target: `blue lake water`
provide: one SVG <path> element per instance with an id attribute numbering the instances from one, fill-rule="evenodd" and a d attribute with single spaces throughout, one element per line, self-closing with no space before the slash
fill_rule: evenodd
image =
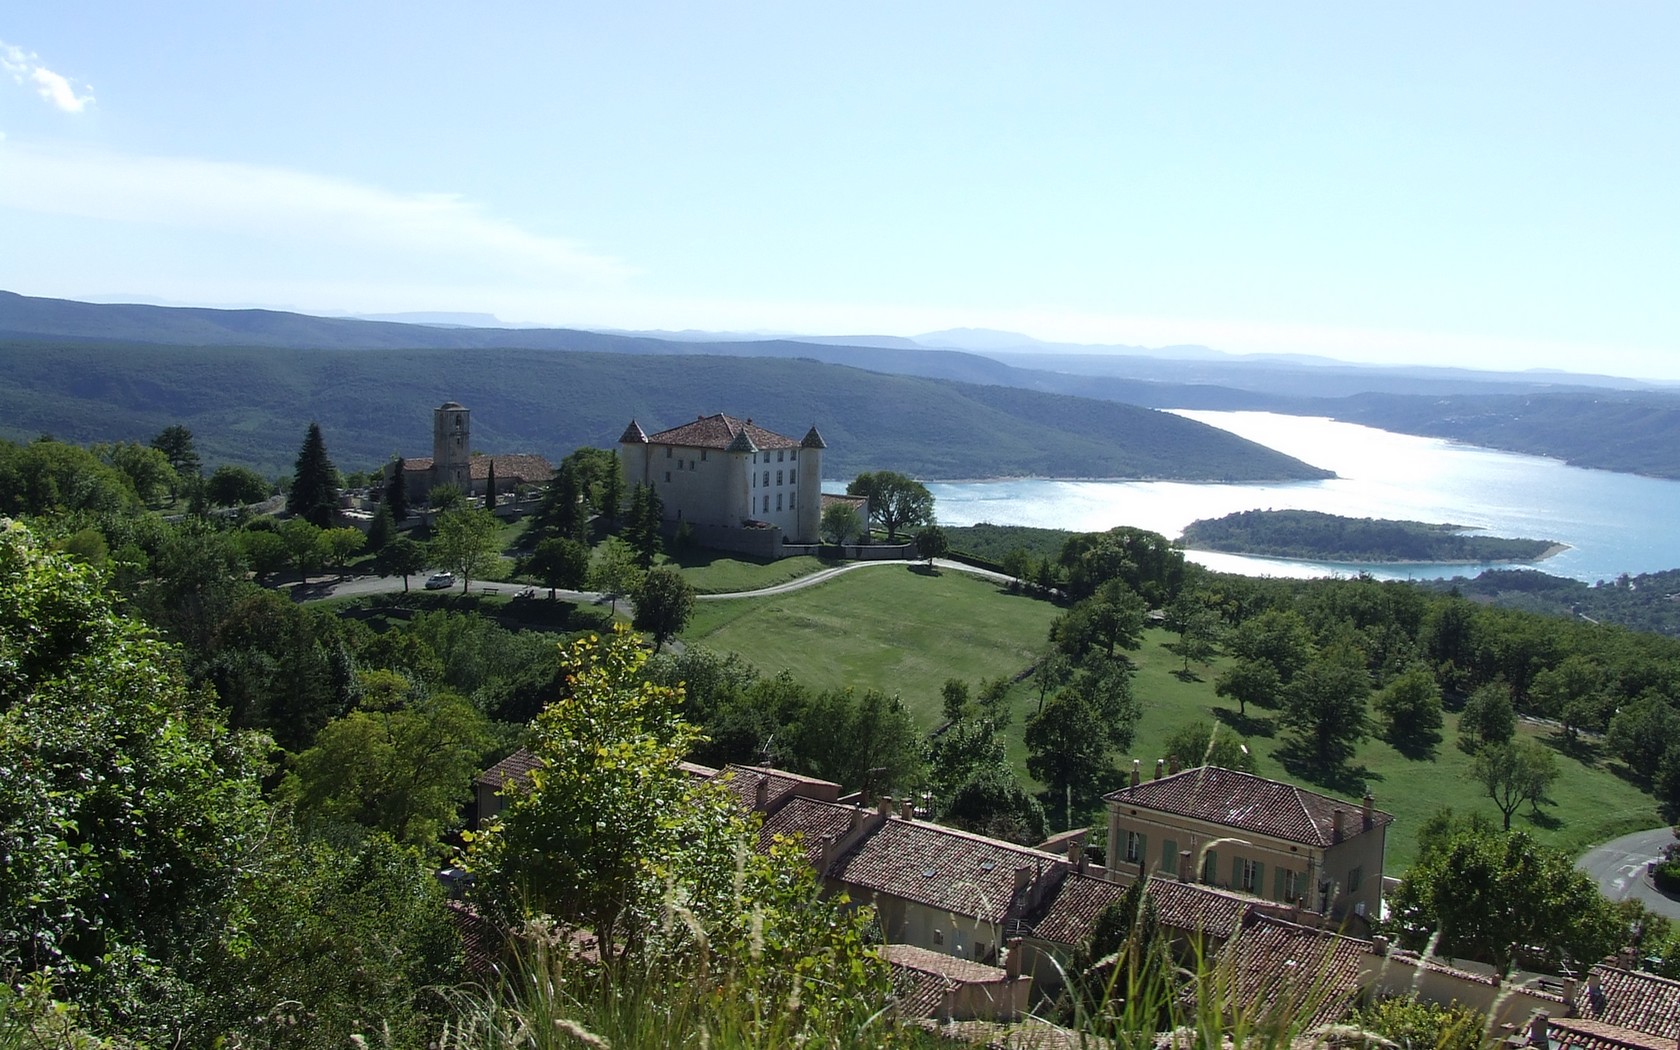
<path id="1" fill-rule="evenodd" d="M 1482 529 L 1489 535 L 1554 540 L 1570 549 L 1535 565 L 1547 573 L 1589 581 L 1680 567 L 1680 482 L 1573 467 L 1559 461 L 1389 432 L 1325 419 L 1264 413 L 1181 410 L 1177 414 L 1227 430 L 1338 474 L 1333 480 L 1270 484 L 1213 484 L 1032 479 L 929 483 L 941 524 L 960 526 L 984 522 L 1097 532 L 1120 524 L 1142 527 L 1176 538 L 1191 521 L 1251 509 L 1307 509 L 1349 516 L 1450 523 Z M 1310 562 L 1188 551 L 1189 559 L 1215 569 L 1252 575 L 1303 577 L 1369 572 L 1381 578 L 1422 578 L 1470 575 L 1509 563 L 1435 565 Z"/>

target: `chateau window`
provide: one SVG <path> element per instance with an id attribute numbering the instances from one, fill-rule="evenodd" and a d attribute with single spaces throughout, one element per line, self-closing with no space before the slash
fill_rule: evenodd
<path id="1" fill-rule="evenodd" d="M 1214 883 L 1217 877 L 1217 851 L 1209 849 L 1205 851 L 1203 860 L 1201 881 L 1210 884 Z"/>
<path id="2" fill-rule="evenodd" d="M 664 475 L 665 482 L 669 483 L 671 480 L 671 474 L 668 470 Z"/>
<path id="3" fill-rule="evenodd" d="M 768 470 L 763 472 L 763 477 L 762 484 L 767 487 L 770 485 L 770 474 Z"/>
<path id="4" fill-rule="evenodd" d="M 789 484 L 794 484 L 796 481 L 796 470 L 790 468 L 789 473 Z"/>
<path id="5" fill-rule="evenodd" d="M 776 484 L 780 487 L 783 483 L 783 471 L 777 470 L 777 479 Z"/>
<path id="6" fill-rule="evenodd" d="M 778 451 L 777 461 L 782 463 L 784 455 L 784 451 Z"/>
<path id="7" fill-rule="evenodd" d="M 666 450 L 666 458 L 672 458 L 673 449 L 669 446 L 667 446 L 665 452 Z"/>
<path id="8" fill-rule="evenodd" d="M 796 508 L 796 502 L 797 492 L 789 493 L 789 510 Z"/>
<path id="9" fill-rule="evenodd" d="M 783 509 L 782 504 L 783 502 L 781 493 L 776 496 L 776 508 L 779 513 Z"/>
<path id="10" fill-rule="evenodd" d="M 1263 867 L 1261 863 L 1250 859 L 1242 859 L 1239 863 L 1239 888 L 1246 892 L 1259 893 L 1261 888 L 1262 874 Z"/>
<path id="11" fill-rule="evenodd" d="M 1126 834 L 1125 857 L 1128 862 L 1137 863 L 1143 859 L 1146 842 L 1144 834 L 1129 830 Z"/>
<path id="12" fill-rule="evenodd" d="M 770 497 L 767 495 L 763 497 L 763 513 L 769 513 Z"/>
<path id="13" fill-rule="evenodd" d="M 1358 891 L 1362 882 L 1363 873 L 1362 866 L 1356 866 L 1350 870 L 1348 877 L 1347 888 L 1347 893 L 1353 893 Z"/>
<path id="14" fill-rule="evenodd" d="M 1295 902 L 1303 897 L 1303 881 L 1304 877 L 1302 873 L 1288 870 L 1284 875 L 1283 884 L 1283 899 L 1287 902 Z"/>

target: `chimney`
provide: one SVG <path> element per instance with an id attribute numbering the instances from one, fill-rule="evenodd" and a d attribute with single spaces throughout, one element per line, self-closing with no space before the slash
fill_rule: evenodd
<path id="1" fill-rule="evenodd" d="M 1373 953 L 1379 956 L 1387 956 L 1389 951 L 1389 940 L 1386 936 L 1380 935 L 1373 935 L 1372 942 Z"/>
<path id="2" fill-rule="evenodd" d="M 1164 759 L 1157 759 L 1155 770 L 1154 779 L 1158 780 L 1162 778 L 1165 764 Z"/>
<path id="3" fill-rule="evenodd" d="M 1134 788 L 1139 786 L 1141 777 L 1140 772 L 1140 761 L 1134 758 L 1130 778 L 1130 786 Z"/>
<path id="4" fill-rule="evenodd" d="M 900 807 L 900 816 L 905 820 L 911 820 L 915 819 L 913 795 L 906 795 L 902 800 Z"/>
<path id="5" fill-rule="evenodd" d="M 1066 853 L 1068 862 L 1075 867 L 1075 870 L 1079 870 L 1083 867 L 1084 849 L 1083 836 L 1076 836 L 1068 840 Z"/>
<path id="6" fill-rule="evenodd" d="M 1342 841 L 1344 833 L 1344 811 L 1340 808 L 1336 808 L 1333 812 L 1332 839 L 1333 843 L 1338 843 Z"/>
<path id="7" fill-rule="evenodd" d="M 1527 1041 L 1525 1045 L 1536 1047 L 1548 1047 L 1552 1045 L 1549 1039 L 1549 1015 L 1543 1011 L 1536 1011 L 1529 1023 L 1527 1030 Z"/>
<path id="8" fill-rule="evenodd" d="M 861 824 L 864 819 L 865 810 L 860 807 L 855 807 L 851 810 L 849 822 L 848 831 L 854 830 Z"/>
<path id="9" fill-rule="evenodd" d="M 1168 756 L 1168 769 L 1169 775 L 1176 775 L 1180 770 L 1179 760 L 1178 755 L 1174 754 Z"/>
<path id="10" fill-rule="evenodd" d="M 822 837 L 820 848 L 818 864 L 818 876 L 825 876 L 835 859 L 836 836 L 832 834 L 827 834 Z"/>
<path id="11" fill-rule="evenodd" d="M 1013 981 L 1020 978 L 1021 972 L 1022 938 L 1016 937 L 1007 939 L 1005 943 L 1006 951 L 1005 968 L 1007 980 Z"/>
<path id="12" fill-rule="evenodd" d="M 1178 858 L 1178 873 L 1179 881 L 1183 883 L 1189 883 L 1193 881 L 1192 853 L 1188 850 L 1180 850 Z"/>
<path id="13" fill-rule="evenodd" d="M 755 786 L 755 793 L 754 810 L 763 811 L 767 808 L 768 794 L 768 777 L 760 776 Z"/>
<path id="14" fill-rule="evenodd" d="M 1368 790 L 1363 797 L 1363 829 L 1368 830 L 1372 828 L 1374 824 L 1374 797 Z"/>
<path id="15" fill-rule="evenodd" d="M 1562 995 L 1565 1004 L 1566 1012 L 1569 1016 L 1574 1016 L 1576 1012 L 1577 980 L 1572 977 L 1566 977 L 1562 983 Z"/>
<path id="16" fill-rule="evenodd" d="M 1032 880 L 1033 870 L 1030 866 L 1018 866 L 1014 872 L 1014 892 L 1018 895 L 1025 892 Z"/>
<path id="17" fill-rule="evenodd" d="M 889 795 L 881 795 L 877 801 L 877 806 L 879 814 L 883 817 L 887 817 L 891 815 L 893 807 L 893 798 Z"/>

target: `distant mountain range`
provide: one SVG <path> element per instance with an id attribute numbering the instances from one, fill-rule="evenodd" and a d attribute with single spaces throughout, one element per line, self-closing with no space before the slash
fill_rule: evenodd
<path id="1" fill-rule="evenodd" d="M 426 314 L 414 321 L 317 317 L 287 312 L 81 303 L 0 292 L 0 356 L 10 367 L 0 382 L 0 434 L 108 432 L 125 404 L 131 427 L 185 421 L 240 461 L 273 468 L 290 437 L 267 432 L 330 405 L 337 391 L 307 388 L 339 369 L 354 389 L 383 371 L 387 392 L 365 391 L 404 420 L 362 410 L 347 413 L 357 456 L 378 461 L 427 437 L 423 410 L 446 397 L 489 402 L 474 418 L 486 440 L 495 430 L 493 403 L 524 404 L 551 382 L 569 418 L 509 427 L 501 437 L 543 453 L 616 438 L 628 413 L 664 426 L 705 410 L 757 415 L 798 431 L 825 418 L 824 431 L 851 430 L 853 443 L 836 442 L 835 465 L 853 469 L 895 468 L 939 478 L 1016 475 L 1241 478 L 1314 476 L 1304 464 L 1183 429 L 1189 421 L 1136 408 L 1244 409 L 1315 415 L 1556 457 L 1587 466 L 1680 478 L 1680 392 L 1612 377 L 1360 366 L 1316 359 L 1237 356 L 1202 347 L 1098 347 L 1045 343 L 1014 333 L 959 329 L 916 336 L 779 337 L 750 333 L 633 333 L 479 326 L 484 315 Z M 217 391 L 219 400 L 196 425 L 183 415 L 193 396 L 159 386 L 145 361 L 179 372 L 175 381 Z M 59 353 L 109 383 L 43 365 Z M 236 375 L 254 369 L 270 374 L 273 395 Z M 153 391 L 149 405 L 119 395 L 124 384 Z M 706 376 L 712 391 L 666 376 Z M 580 383 L 598 384 L 597 399 L 581 398 Z M 876 400 L 850 396 L 869 388 Z M 481 374 L 462 374 L 468 360 Z"/>

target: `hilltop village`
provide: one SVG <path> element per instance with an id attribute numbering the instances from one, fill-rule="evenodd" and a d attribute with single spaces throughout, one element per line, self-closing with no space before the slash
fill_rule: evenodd
<path id="1" fill-rule="evenodd" d="M 1564 851 L 1655 824 L 1680 795 L 1680 647 L 1670 639 L 1488 608 L 1396 583 L 1249 581 L 1198 571 L 1162 536 L 1125 526 L 1097 534 L 942 528 L 925 486 L 887 470 L 823 492 L 825 439 L 814 421 L 793 434 L 721 412 L 658 430 L 631 419 L 614 449 L 580 448 L 556 464 L 534 453 L 477 454 L 469 408 L 450 400 L 432 410 L 432 451 L 345 476 L 312 424 L 284 490 L 231 466 L 203 477 L 185 427 L 140 444 L 83 448 L 50 440 L 0 448 L 3 568 L 0 878 L 0 1036 L 332 1046 L 379 1031 L 388 1045 L 504 1045 L 492 1034 L 551 1017 L 572 1045 L 622 1045 L 639 1022 L 601 1006 L 625 995 L 695 1037 L 758 1044 L 1100 1046 L 1185 1031 L 1266 1045 L 1447 1034 L 1449 1046 L 1670 1047 L 1680 1041 L 1680 943 L 1660 909 L 1608 901 Z M 1658 887 L 1672 864 L 1634 875 Z"/>

